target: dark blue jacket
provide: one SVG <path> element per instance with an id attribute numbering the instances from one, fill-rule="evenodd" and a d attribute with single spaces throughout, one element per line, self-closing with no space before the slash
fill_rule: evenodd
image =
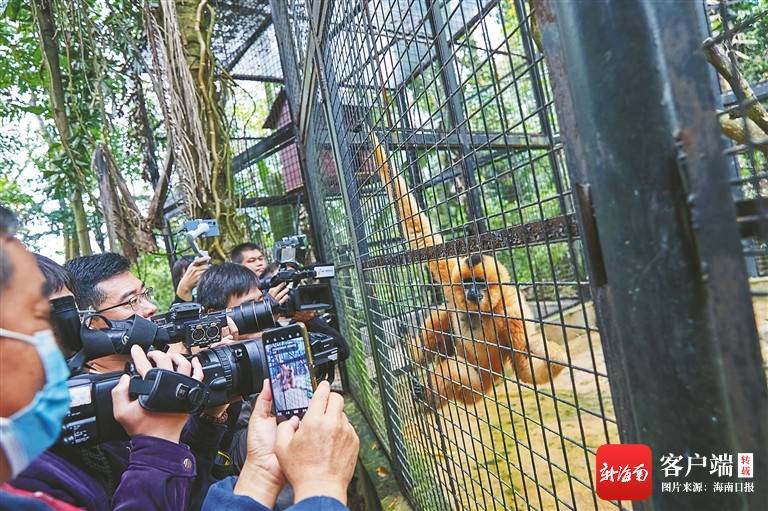
<path id="1" fill-rule="evenodd" d="M 203 503 L 202 511 L 236 510 L 241 511 L 271 511 L 267 507 L 246 496 L 233 494 L 236 477 L 228 477 L 210 487 L 208 494 Z M 312 497 L 301 501 L 288 508 L 286 511 L 348 511 L 347 507 L 337 500 L 329 497 Z"/>

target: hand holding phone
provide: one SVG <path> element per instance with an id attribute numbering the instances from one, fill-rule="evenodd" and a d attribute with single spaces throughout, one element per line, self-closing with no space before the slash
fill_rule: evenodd
<path id="1" fill-rule="evenodd" d="M 286 420 L 294 416 L 301 418 L 306 411 L 317 385 L 313 372 L 312 356 L 309 343 L 309 338 L 306 328 L 301 324 L 295 324 L 285 327 L 264 332 L 263 341 L 269 376 L 274 412 L 278 422 Z"/>

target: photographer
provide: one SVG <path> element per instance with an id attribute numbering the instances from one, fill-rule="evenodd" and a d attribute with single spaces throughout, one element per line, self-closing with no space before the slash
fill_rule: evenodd
<path id="1" fill-rule="evenodd" d="M 242 265 L 254 272 L 258 278 L 263 278 L 264 271 L 267 266 L 267 261 L 262 248 L 258 245 L 250 242 L 246 242 L 237 245 L 230 250 L 229 259 L 234 263 Z"/>
<path id="2" fill-rule="evenodd" d="M 65 296 L 74 296 L 74 283 L 71 274 L 63 267 L 49 258 L 35 253 L 34 255 L 36 259 L 38 267 L 45 280 L 46 286 L 46 293 L 50 301 Z"/>
<path id="3" fill-rule="evenodd" d="M 34 258 L 19 241 L 13 238 L 17 224 L 14 213 L 0 205 L 0 388 L 5 389 L 0 394 L 0 510 L 30 510 L 65 504 L 49 494 L 41 492 L 33 494 L 6 483 L 23 470 L 57 439 L 62 419 L 70 406 L 66 384 L 68 373 L 64 359 L 57 347 L 51 329 L 48 300 L 44 291 L 45 283 Z"/>
<path id="4" fill-rule="evenodd" d="M 238 264 L 225 262 L 212 268 L 202 276 L 198 288 L 198 302 L 207 310 L 211 311 L 220 310 L 237 306 L 249 300 L 263 300 L 263 295 L 259 287 L 259 281 L 257 276 L 250 270 Z M 273 306 L 281 305 L 288 300 L 289 290 L 284 283 L 270 290 L 270 294 L 275 300 Z"/>
<path id="5" fill-rule="evenodd" d="M 68 368 L 52 334 L 47 288 L 56 286 L 45 280 L 32 254 L 26 251 L 21 243 L 11 237 L 15 228 L 15 218 L 9 210 L 0 205 L 0 334 L 0 388 L 14 390 L 0 393 L 0 510 L 35 510 L 111 509 L 110 496 L 115 509 L 185 509 L 189 491 L 189 480 L 194 474 L 194 463 L 187 448 L 182 462 L 173 464 L 169 455 L 152 456 L 144 446 L 156 436 L 173 440 L 176 428 L 179 432 L 187 417 L 153 417 L 128 399 L 127 384 L 115 388 L 114 397 L 116 414 L 125 428 L 133 433 L 135 442 L 131 447 L 129 466 L 113 495 L 105 493 L 93 479 L 69 463 L 45 450 L 55 442 L 60 433 L 62 420 L 69 408 L 70 397 L 67 387 Z M 148 362 L 142 352 L 135 361 L 146 369 Z M 34 477 L 35 470 L 42 470 L 43 478 Z"/>
<path id="6" fill-rule="evenodd" d="M 201 256 L 199 257 L 183 256 L 176 261 L 173 266 L 171 272 L 172 281 L 176 294 L 173 303 L 181 303 L 194 301 L 193 293 L 203 275 L 210 267 L 210 257 Z"/>
<path id="7" fill-rule="evenodd" d="M 139 448 L 140 457 L 138 463 L 151 465 L 155 470 L 145 470 L 138 479 L 153 496 L 167 491 L 162 487 L 169 473 L 183 475 L 185 479 L 185 492 L 175 493 L 178 497 L 170 508 L 198 509 L 209 486 L 213 483 L 212 468 L 220 440 L 226 429 L 225 408 L 220 407 L 195 416 L 185 415 L 179 440 L 171 441 L 159 434 L 142 434 L 128 442 L 115 441 L 102 443 L 95 447 L 77 448 L 57 445 L 39 463 L 35 463 L 25 474 L 23 484 L 28 488 L 49 487 L 69 496 L 72 503 L 83 505 L 91 499 L 88 492 L 103 496 L 113 495 L 132 468 L 134 451 Z M 66 268 L 72 273 L 76 300 L 81 308 L 95 309 L 109 319 L 126 319 L 136 314 L 146 318 L 151 317 L 157 310 L 151 300 L 151 290 L 145 288 L 142 282 L 129 272 L 130 262 L 119 254 L 107 253 L 77 258 L 68 262 Z M 122 371 L 131 357 L 127 355 L 113 355 L 92 361 L 89 370 L 93 372 Z M 62 465 L 74 468 L 81 478 L 97 482 L 98 491 L 83 492 L 71 487 L 69 469 L 63 473 L 59 470 Z M 105 501 L 95 507 L 109 510 L 109 498 Z M 184 360 L 180 355 L 172 355 L 176 360 Z M 157 509 L 165 509 L 166 504 L 158 505 Z M 158 352 L 150 357 L 167 355 Z M 125 431 L 133 432 L 123 423 Z"/>

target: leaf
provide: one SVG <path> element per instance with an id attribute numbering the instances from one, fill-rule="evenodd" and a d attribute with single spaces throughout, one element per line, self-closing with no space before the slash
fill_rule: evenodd
<path id="1" fill-rule="evenodd" d="M 20 106 L 20 110 L 27 112 L 32 114 L 39 115 L 43 114 L 47 110 L 45 106 L 39 105 L 22 105 L 24 106 Z"/>

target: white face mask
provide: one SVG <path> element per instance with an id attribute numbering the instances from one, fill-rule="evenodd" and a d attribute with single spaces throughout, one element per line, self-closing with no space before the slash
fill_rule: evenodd
<path id="1" fill-rule="evenodd" d="M 0 337 L 19 340 L 35 346 L 44 369 L 46 381 L 43 387 L 29 404 L 9 417 L 0 417 L 0 446 L 5 453 L 13 478 L 17 475 L 57 440 L 61 432 L 62 421 L 69 409 L 70 401 L 67 380 L 69 376 L 69 369 L 56 343 L 52 330 L 40 331 L 31 336 L 0 328 Z"/>

